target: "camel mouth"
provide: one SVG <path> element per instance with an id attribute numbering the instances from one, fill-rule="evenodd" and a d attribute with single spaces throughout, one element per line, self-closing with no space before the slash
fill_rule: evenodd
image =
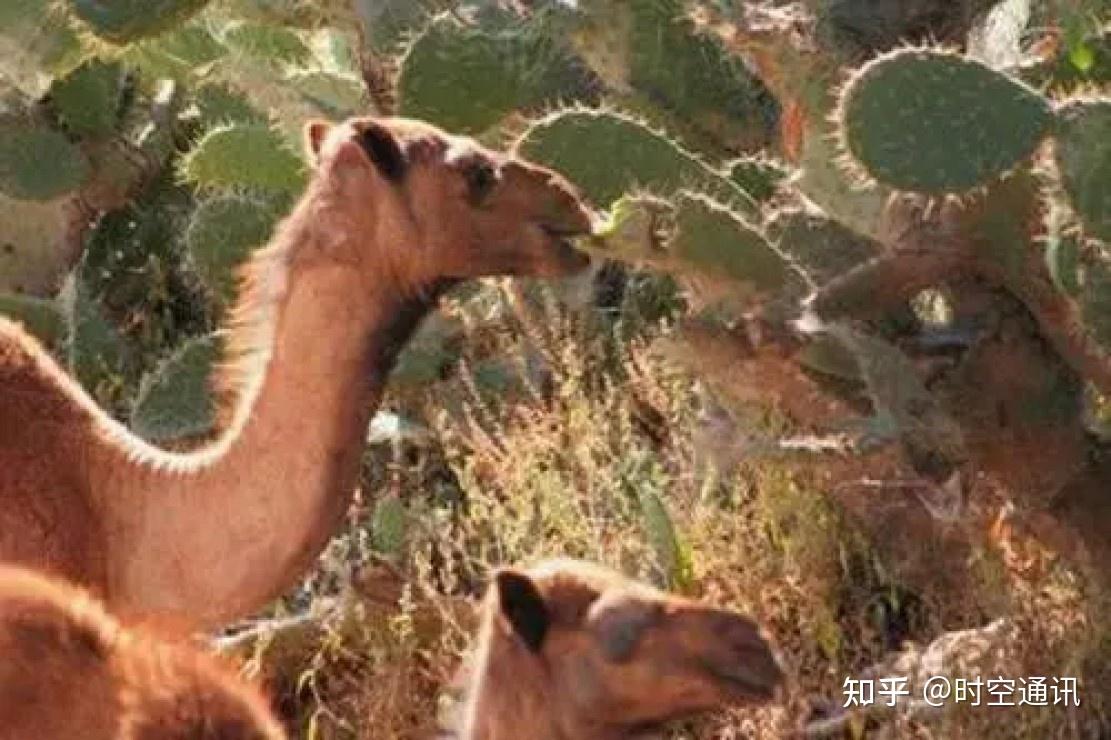
<path id="1" fill-rule="evenodd" d="M 590 263 L 590 257 L 576 246 L 576 239 L 589 234 L 589 230 L 562 227 L 541 223 L 540 228 L 551 245 L 552 255 L 562 271 L 569 273 L 576 273 L 588 267 Z"/>
<path id="2" fill-rule="evenodd" d="M 724 666 L 707 666 L 710 673 L 727 687 L 730 693 L 740 700 L 748 700 L 767 701 L 775 698 L 784 680 L 784 674 L 777 661 L 771 656 L 756 656 L 750 661 Z"/>

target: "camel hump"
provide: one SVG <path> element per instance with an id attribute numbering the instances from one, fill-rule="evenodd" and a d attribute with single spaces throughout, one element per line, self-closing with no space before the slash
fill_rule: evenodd
<path id="1" fill-rule="evenodd" d="M 251 687 L 237 680 L 231 672 L 203 656 L 182 650 L 163 670 L 162 682 L 152 681 L 136 686 L 141 693 L 127 720 L 129 730 L 127 737 L 137 740 L 282 740 L 284 735 L 260 694 Z"/>
<path id="2" fill-rule="evenodd" d="M 57 740 L 68 737 L 115 738 L 119 719 L 119 699 L 110 664 L 115 623 L 86 592 L 16 566 L 0 565 L 0 674 L 0 740 L 35 737 L 44 740 Z"/>
<path id="3" fill-rule="evenodd" d="M 167 641 L 148 632 L 123 626 L 86 590 L 26 567 L 0 565 L 0 740 L 67 740 L 80 737 L 92 740 L 125 737 L 135 740 L 283 740 L 284 735 L 259 692 L 238 678 L 233 668 L 183 642 Z"/>
<path id="4" fill-rule="evenodd" d="M 235 666 L 216 655 L 203 652 L 183 639 L 164 640 L 163 635 L 137 629 L 129 634 L 131 641 L 118 655 L 118 671 L 126 688 L 124 734 L 133 740 L 284 740 L 285 734 L 275 719 L 262 693 L 251 684 L 240 679 Z"/>
<path id="5" fill-rule="evenodd" d="M 14 652 L 32 644 L 52 653 L 60 653 L 82 662 L 108 662 L 116 629 L 116 623 L 104 610 L 98 601 L 85 590 L 16 565 L 0 564 L 0 642 Z"/>

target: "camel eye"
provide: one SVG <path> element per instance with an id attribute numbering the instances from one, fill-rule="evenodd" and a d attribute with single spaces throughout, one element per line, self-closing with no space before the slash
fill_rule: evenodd
<path id="1" fill-rule="evenodd" d="M 468 190 L 468 196 L 473 203 L 480 204 L 491 194 L 500 179 L 498 173 L 492 165 L 486 162 L 475 162 L 464 171 Z"/>

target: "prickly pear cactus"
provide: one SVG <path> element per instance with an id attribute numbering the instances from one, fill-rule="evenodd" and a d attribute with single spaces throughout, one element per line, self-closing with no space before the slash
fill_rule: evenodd
<path id="1" fill-rule="evenodd" d="M 514 112 L 552 106 L 562 99 L 593 99 L 591 74 L 556 39 L 543 33 L 543 28 L 514 23 L 493 30 L 464 26 L 448 14 L 433 20 L 412 40 L 400 61 L 398 90 L 401 114 L 431 121 L 446 128 L 470 134 L 480 134 Z"/>
<path id="2" fill-rule="evenodd" d="M 182 160 L 181 171 L 184 178 L 199 187 L 215 188 L 251 187 L 270 192 L 296 192 L 303 186 L 305 174 L 302 161 L 286 144 L 279 133 L 265 125 L 232 124 L 210 130 Z"/>
<path id="3" fill-rule="evenodd" d="M 46 127 L 19 123 L 0 124 L 0 192 L 15 199 L 47 201 L 73 192 L 90 178 L 90 164 L 86 155 L 60 132 Z"/>
<path id="4" fill-rule="evenodd" d="M 873 60 L 853 74 L 842 95 L 839 126 L 848 164 L 863 176 L 900 190 L 932 195 L 964 193 L 1006 173 L 1030 156 L 1052 120 L 1051 103 L 1018 81 L 1012 80 L 977 62 L 958 55 L 924 49 L 904 49 Z"/>
<path id="5" fill-rule="evenodd" d="M 1111 241 L 1111 181 L 1111 100 L 1077 101 L 1063 107 L 1059 114 L 1056 137 L 1057 141 L 1056 162 L 1068 202 L 1078 215 L 1085 233 L 1106 243 Z"/>
<path id="6" fill-rule="evenodd" d="M 216 337 L 210 335 L 189 340 L 142 380 L 130 420 L 130 426 L 139 435 L 151 442 L 162 442 L 207 433 L 214 423 L 213 399 L 209 383 L 212 369 L 219 355 L 219 344 Z"/>
<path id="7" fill-rule="evenodd" d="M 117 0 L 107 3 L 96 0 L 69 0 L 71 11 L 97 36 L 111 42 L 120 44 L 136 41 L 173 27 L 194 14 L 207 4 L 208 0 Z"/>
<path id="8" fill-rule="evenodd" d="M 116 417 L 156 443 L 204 434 L 212 421 L 206 371 L 219 351 L 214 338 L 237 294 L 236 270 L 268 236 L 307 182 L 300 135 L 305 120 L 375 113 L 423 117 L 562 172 L 601 215 L 599 232 L 581 242 L 626 294 L 590 320 L 615 336 L 625 330 L 623 308 L 657 300 L 637 293 L 647 271 L 669 275 L 663 329 L 685 351 L 683 363 L 710 380 L 705 392 L 737 418 L 777 421 L 760 445 L 819 464 L 841 455 L 821 482 L 835 496 L 849 477 L 885 476 L 975 494 L 990 480 L 1032 509 L 1023 479 L 1044 478 L 1051 493 L 1108 489 L 1089 397 L 1111 398 L 1111 86 L 1105 1 L 1007 2 L 1005 24 L 991 1 L 884 3 L 844 0 L 765 3 L 718 0 L 421 0 L 117 0 L 5 0 L 0 3 L 0 312 L 17 318 L 54 348 L 78 379 Z M 471 366 L 479 400 L 511 393 L 498 358 L 459 363 L 468 323 L 493 311 L 460 299 L 427 323 L 401 356 L 393 382 L 404 394 L 428 389 Z M 643 534 L 670 583 L 682 585 L 689 563 L 662 484 L 631 496 L 643 517 Z M 405 509 L 393 500 L 376 508 L 376 548 L 401 553 Z M 1031 405 L 1052 405 L 1052 413 L 1028 413 Z"/>

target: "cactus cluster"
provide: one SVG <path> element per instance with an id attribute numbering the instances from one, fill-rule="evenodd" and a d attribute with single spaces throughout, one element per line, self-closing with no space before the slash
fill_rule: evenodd
<path id="1" fill-rule="evenodd" d="M 1096 2 L 1037 21 L 1059 42 L 1048 51 L 1021 46 L 1032 34 L 982 41 L 994 53 L 974 58 L 963 38 L 993 2 L 957 1 L 941 18 L 914 4 L 813 0 L 788 8 L 758 3 L 668 0 L 307 2 L 303 0 L 8 0 L 0 5 L 0 312 L 18 317 L 65 355 L 78 378 L 143 435 L 158 442 L 203 433 L 212 421 L 206 378 L 216 345 L 213 332 L 236 290 L 236 268 L 270 233 L 306 181 L 299 137 L 304 119 L 374 112 L 418 116 L 562 171 L 608 217 L 608 228 L 582 245 L 602 258 L 677 275 L 697 319 L 744 349 L 726 370 L 783 384 L 760 389 L 799 410 L 792 421 L 812 435 L 863 428 L 857 452 L 896 442 L 913 472 L 942 481 L 980 454 L 997 435 L 972 388 L 985 382 L 1021 410 L 1021 384 L 975 375 L 1003 340 L 984 329 L 999 314 L 1024 314 L 1038 362 L 1015 372 L 1062 395 L 1074 427 L 1085 423 L 1083 382 L 1111 395 L 1111 106 L 1107 19 Z M 400 360 L 399 385 L 436 383 L 459 359 L 459 326 L 444 319 L 428 324 Z M 640 503 L 670 579 L 682 570 L 682 549 L 664 524 L 667 507 L 646 493 Z M 404 517 L 393 501 L 378 511 L 382 549 L 397 548 Z M 958 367 L 925 383 L 923 367 L 940 351 L 964 353 Z M 922 309 L 921 293 L 933 290 L 949 300 L 956 319 L 940 322 Z M 1050 424 L 1019 413 L 1008 433 L 1036 439 Z M 849 404 L 803 404 L 814 385 Z M 827 416 L 835 408 L 864 409 L 864 420 Z M 1006 310 L 984 311 L 983 283 Z M 901 44 L 933 36 L 950 46 Z M 1021 60 L 1002 69 L 985 58 Z M 705 352 L 687 352 L 695 369 Z"/>

